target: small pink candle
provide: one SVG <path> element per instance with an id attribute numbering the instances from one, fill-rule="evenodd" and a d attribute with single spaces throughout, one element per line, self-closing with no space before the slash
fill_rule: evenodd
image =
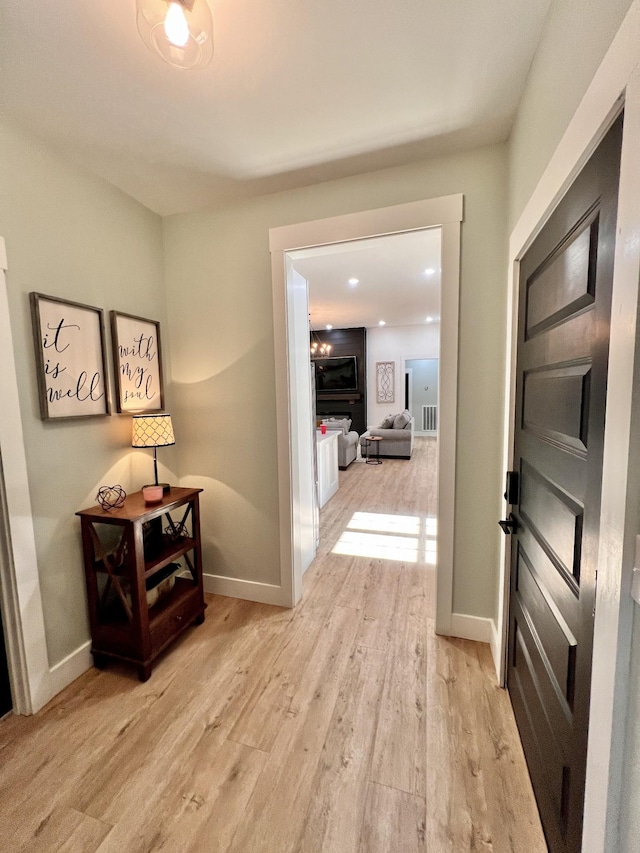
<path id="1" fill-rule="evenodd" d="M 160 485 L 151 485 L 143 487 L 142 491 L 145 503 L 150 504 L 161 502 L 163 497 L 163 487 Z"/>
<path id="2" fill-rule="evenodd" d="M 325 424 L 322 424 L 320 428 L 321 430 L 321 434 L 326 434 L 327 428 Z"/>

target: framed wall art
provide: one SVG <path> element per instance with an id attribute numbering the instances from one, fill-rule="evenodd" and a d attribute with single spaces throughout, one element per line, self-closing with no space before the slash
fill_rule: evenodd
<path id="1" fill-rule="evenodd" d="M 107 376 L 104 316 L 103 309 L 32 292 L 30 298 L 35 349 L 40 415 L 43 420 L 98 416 L 111 414 Z"/>
<path id="2" fill-rule="evenodd" d="M 164 404 L 164 396 L 160 339 L 160 326 L 159 322 L 114 311 L 111 311 L 111 319 L 114 366 L 116 385 L 116 404 L 118 413 L 162 411 Z"/>
<path id="3" fill-rule="evenodd" d="M 395 361 L 376 362 L 376 399 L 377 403 L 393 403 L 395 400 L 395 389 L 394 385 L 395 373 Z"/>

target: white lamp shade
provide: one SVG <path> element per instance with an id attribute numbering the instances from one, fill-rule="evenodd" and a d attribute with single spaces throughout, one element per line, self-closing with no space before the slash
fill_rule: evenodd
<path id="1" fill-rule="evenodd" d="M 132 447 L 138 448 L 167 446 L 175 444 L 174 432 L 170 415 L 165 413 L 153 415 L 137 415 L 133 417 L 133 426 Z"/>
<path id="2" fill-rule="evenodd" d="M 206 0 L 136 0 L 138 31 L 145 44 L 166 62 L 174 67 L 186 70 L 194 70 L 202 68 L 209 63 L 213 55 L 213 23 L 210 9 Z"/>

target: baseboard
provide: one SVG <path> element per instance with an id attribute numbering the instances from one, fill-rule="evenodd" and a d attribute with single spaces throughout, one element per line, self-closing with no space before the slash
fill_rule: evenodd
<path id="1" fill-rule="evenodd" d="M 261 603 L 285 606 L 281 586 L 209 574 L 204 573 L 203 580 L 205 592 L 217 594 Z"/>
<path id="2" fill-rule="evenodd" d="M 88 640 L 61 661 L 50 668 L 48 675 L 43 681 L 43 689 L 38 692 L 32 712 L 36 713 L 65 688 L 94 665 L 90 651 L 92 643 Z M 248 581 L 213 575 L 203 574 L 204 591 L 269 604 L 282 605 L 282 591 L 280 586 Z"/>
<path id="3" fill-rule="evenodd" d="M 451 617 L 451 635 L 459 638 L 488 643 L 492 642 L 492 632 L 493 620 L 489 618 L 477 617 L 465 614 L 453 613 Z"/>
<path id="4" fill-rule="evenodd" d="M 90 668 L 93 663 L 90 651 L 91 642 L 87 641 L 61 661 L 50 668 L 46 684 L 46 694 L 38 696 L 37 707 L 33 707 L 33 714 L 39 710 L 60 692 Z"/>

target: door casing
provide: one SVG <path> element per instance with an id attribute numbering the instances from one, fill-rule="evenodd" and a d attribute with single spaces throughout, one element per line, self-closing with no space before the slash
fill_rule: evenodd
<path id="1" fill-rule="evenodd" d="M 51 681 L 47 652 L 26 462 L 5 275 L 8 265 L 4 239 L 0 237 L 0 359 L 5 367 L 0 374 L 0 392 L 5 403 L 0 421 L 0 521 L 5 533 L 0 549 L 1 601 L 7 644 L 7 658 L 11 683 L 14 712 L 28 715 L 38 710 L 57 692 Z"/>
<path id="2" fill-rule="evenodd" d="M 289 331 L 294 323 L 292 317 L 293 300 L 287 292 L 285 253 L 295 250 L 396 233 L 441 227 L 441 247 L 441 385 L 448 390 L 440 413 L 442 429 L 438 450 L 438 509 L 439 516 L 436 630 L 445 636 L 451 633 L 453 606 L 453 554 L 457 401 L 459 292 L 460 284 L 460 234 L 463 215 L 463 195 L 448 196 L 272 229 L 269 233 L 272 267 L 276 384 L 281 573 L 281 604 L 292 607 L 300 600 L 302 580 L 300 534 L 295 518 L 299 513 L 298 476 L 296 468 L 298 463 L 295 414 L 292 410 L 291 378 L 296 372 L 291 362 Z M 298 323 L 306 322 L 308 318 L 299 316 Z"/>

